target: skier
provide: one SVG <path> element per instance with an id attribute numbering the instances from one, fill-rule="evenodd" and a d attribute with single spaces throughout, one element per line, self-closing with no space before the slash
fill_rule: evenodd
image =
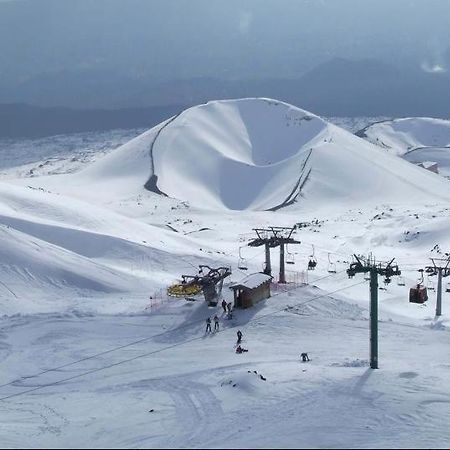
<path id="1" fill-rule="evenodd" d="M 242 339 L 242 333 L 239 329 L 237 332 L 237 344 L 241 344 L 240 343 Z"/>
<path id="2" fill-rule="evenodd" d="M 231 302 L 227 304 L 227 308 L 229 313 L 233 312 L 232 311 L 232 304 Z"/>
<path id="3" fill-rule="evenodd" d="M 205 333 L 213 331 L 211 329 L 211 320 L 209 316 L 206 320 L 206 329 Z"/>
<path id="4" fill-rule="evenodd" d="M 236 349 L 236 353 L 240 354 L 244 352 L 248 352 L 248 349 L 246 349 L 242 348 L 239 344 L 238 347 Z"/>
<path id="5" fill-rule="evenodd" d="M 219 330 L 219 319 L 217 315 L 215 315 L 214 318 L 214 322 L 215 326 L 214 330 L 217 331 Z"/>
<path id="6" fill-rule="evenodd" d="M 301 353 L 302 362 L 306 362 L 310 361 L 310 360 L 307 353 Z"/>
<path id="7" fill-rule="evenodd" d="M 227 303 L 225 299 L 224 298 L 222 302 L 221 305 L 222 303 L 222 307 L 223 309 L 225 314 L 227 311 Z"/>

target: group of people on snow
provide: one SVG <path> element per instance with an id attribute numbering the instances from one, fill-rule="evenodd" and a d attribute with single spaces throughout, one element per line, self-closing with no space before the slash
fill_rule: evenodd
<path id="1" fill-rule="evenodd" d="M 230 319 L 232 318 L 232 304 L 230 301 L 228 304 L 224 298 L 221 304 L 224 312 L 225 313 L 227 314 L 227 318 Z"/>
<path id="2" fill-rule="evenodd" d="M 206 320 L 206 333 L 210 333 L 212 332 L 211 325 L 212 322 L 210 317 L 209 316 Z M 219 319 L 217 315 L 218 314 L 216 314 L 213 319 L 214 321 L 214 332 L 219 331 Z"/>
<path id="3" fill-rule="evenodd" d="M 240 329 L 237 332 L 236 353 L 241 354 L 249 351 L 242 347 L 241 345 L 243 334 Z M 221 303 L 224 313 L 227 313 L 228 318 L 231 318 L 232 310 L 232 306 L 231 302 L 227 303 L 225 299 Z M 216 313 L 213 318 L 214 324 L 214 330 L 215 332 L 219 331 L 219 318 Z M 211 333 L 212 331 L 211 325 L 212 321 L 209 316 L 206 320 L 206 333 Z M 308 362 L 310 361 L 309 357 L 307 353 L 301 353 L 300 357 L 301 357 L 302 362 Z"/>

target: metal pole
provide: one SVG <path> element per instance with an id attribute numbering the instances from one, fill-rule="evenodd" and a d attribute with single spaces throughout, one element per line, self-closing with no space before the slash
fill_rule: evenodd
<path id="1" fill-rule="evenodd" d="M 279 279 L 279 283 L 286 283 L 285 274 L 285 252 L 284 243 L 280 243 L 280 266 Z"/>
<path id="2" fill-rule="evenodd" d="M 370 367 L 373 369 L 378 369 L 378 275 L 376 267 L 370 267 L 370 295 L 371 299 L 370 304 Z"/>
<path id="3" fill-rule="evenodd" d="M 272 271 L 271 266 L 271 261 L 270 248 L 268 243 L 265 243 L 265 260 L 266 264 L 265 268 L 264 273 L 268 275 L 271 275 Z"/>
<path id="4" fill-rule="evenodd" d="M 436 312 L 436 316 L 441 316 L 442 312 L 442 268 L 438 268 L 438 280 L 437 293 Z"/>

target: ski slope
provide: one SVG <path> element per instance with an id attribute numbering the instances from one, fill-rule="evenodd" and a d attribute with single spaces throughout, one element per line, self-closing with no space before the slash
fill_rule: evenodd
<path id="1" fill-rule="evenodd" d="M 299 108 L 267 98 L 211 102 L 188 110 L 114 149 L 95 144 L 86 161 L 65 159 L 60 167 L 64 173 L 35 170 L 42 162 L 29 163 L 28 146 L 18 145 L 17 166 L 9 161 L 0 183 L 0 447 L 202 448 L 331 447 L 345 448 L 428 447 L 446 448 L 450 445 L 449 330 L 450 293 L 444 292 L 442 318 L 435 318 L 435 291 L 425 305 L 409 304 L 408 293 L 432 257 L 443 258 L 450 249 L 450 181 L 424 170 Z M 185 274 L 198 274 L 198 264 L 232 267 L 221 295 L 229 302 L 233 300 L 229 285 L 262 268 L 264 248 L 247 247 L 256 227 L 289 226 L 303 222 L 293 236 L 302 243 L 286 247 L 295 264 L 286 266 L 287 286 L 272 284 L 272 297 L 247 310 L 235 311 L 233 320 L 224 319 L 219 308 L 209 308 L 200 296 L 193 301 L 164 297 L 165 288 Z M 362 274 L 348 280 L 346 272 L 353 255 L 371 253 L 384 262 L 395 257 L 406 285 L 379 283 L 380 370 L 369 370 L 369 286 Z M 221 332 L 205 336 L 205 319 L 218 313 Z M 241 329 L 248 354 L 235 354 L 236 330 Z M 273 274 L 278 279 L 279 251 L 271 249 Z M 298 356 L 306 350 L 312 361 L 302 365 Z M 305 270 L 312 255 L 317 261 L 316 271 Z M 239 255 L 246 260 L 248 271 L 238 269 Z M 436 287 L 436 279 L 425 275 L 423 283 Z M 337 273 L 328 272 L 332 263 Z"/>

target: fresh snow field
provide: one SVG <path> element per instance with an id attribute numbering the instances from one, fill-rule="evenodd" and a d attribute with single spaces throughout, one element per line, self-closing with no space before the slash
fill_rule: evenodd
<path id="1" fill-rule="evenodd" d="M 444 279 L 443 316 L 435 318 L 435 291 L 425 305 L 409 304 L 407 295 L 431 257 L 444 257 L 450 250 L 450 181 L 397 157 L 404 150 L 384 150 L 307 111 L 268 98 L 213 102 L 194 107 L 125 143 L 123 136 L 107 137 L 103 146 L 93 138 L 87 158 L 81 144 L 68 152 L 69 137 L 61 138 L 61 156 L 55 143 L 42 146 L 42 161 L 31 154 L 32 144 L 14 143 L 14 159 L 2 157 L 9 144 L 2 142 L 0 194 L 0 447 L 243 448 L 264 447 L 407 448 L 450 447 L 450 374 L 449 293 L 444 291 L 450 278 Z M 167 297 L 163 292 L 183 274 L 196 274 L 199 264 L 231 266 L 233 273 L 223 287 L 224 298 L 233 301 L 228 285 L 262 269 L 265 249 L 246 247 L 254 227 L 291 226 L 300 222 L 307 223 L 294 234 L 302 244 L 288 247 L 296 263 L 287 267 L 288 285 L 272 284 L 272 297 L 249 309 L 236 311 L 232 320 L 224 319 L 221 307 L 209 308 L 200 295 L 195 301 Z M 395 278 L 385 287 L 380 276 L 379 370 L 369 369 L 369 285 L 361 273 L 350 280 L 346 274 L 353 253 L 367 255 L 370 251 L 383 262 L 395 257 L 407 285 L 399 286 Z M 220 317 L 220 332 L 205 335 L 205 319 L 217 313 Z M 247 354 L 235 354 L 236 330 L 241 329 Z M 273 272 L 277 279 L 279 249 L 272 249 Z M 305 271 L 311 253 L 318 260 L 316 271 Z M 238 270 L 239 246 L 250 270 Z M 299 353 L 308 352 L 312 362 L 300 363 Z M 424 283 L 431 287 L 437 279 L 425 277 Z M 328 272 L 329 262 L 336 265 L 336 274 Z"/>

